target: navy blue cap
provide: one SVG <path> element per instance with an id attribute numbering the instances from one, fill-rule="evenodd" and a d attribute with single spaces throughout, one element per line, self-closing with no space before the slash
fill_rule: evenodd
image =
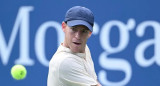
<path id="1" fill-rule="evenodd" d="M 70 8 L 67 12 L 65 16 L 65 20 L 63 21 L 67 22 L 67 25 L 71 27 L 73 26 L 80 25 L 84 25 L 84 26 L 88 27 L 88 28 L 92 33 L 93 29 L 94 20 L 94 16 L 92 12 L 92 11 L 85 7 L 79 6 L 73 6 L 75 7 Z"/>

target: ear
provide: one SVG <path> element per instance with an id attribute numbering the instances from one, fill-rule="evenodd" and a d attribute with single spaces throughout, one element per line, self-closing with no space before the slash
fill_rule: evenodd
<path id="1" fill-rule="evenodd" d="M 63 20 L 62 25 L 62 29 L 64 33 L 65 31 L 65 30 L 67 26 L 67 25 Z"/>
<path id="2" fill-rule="evenodd" d="M 88 35 L 88 37 L 89 39 L 92 33 L 91 30 Z"/>

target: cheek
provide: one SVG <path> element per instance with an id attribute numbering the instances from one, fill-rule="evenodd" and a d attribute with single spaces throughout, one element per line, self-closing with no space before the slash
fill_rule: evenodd
<path id="1" fill-rule="evenodd" d="M 72 40 L 74 36 L 74 34 L 70 33 L 68 33 L 67 36 L 68 41 L 71 42 L 72 42 Z"/>
<path id="2" fill-rule="evenodd" d="M 88 39 L 88 36 L 84 36 L 85 37 L 82 37 L 83 42 L 85 45 Z"/>
<path id="3" fill-rule="evenodd" d="M 84 40 L 88 40 L 89 36 L 88 38 L 88 35 L 84 35 L 83 38 Z"/>

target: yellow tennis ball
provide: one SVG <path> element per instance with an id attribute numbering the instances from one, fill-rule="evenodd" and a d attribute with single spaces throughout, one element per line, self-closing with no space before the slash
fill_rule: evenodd
<path id="1" fill-rule="evenodd" d="M 27 72 L 26 68 L 22 65 L 14 65 L 11 69 L 11 74 L 14 79 L 19 80 L 24 79 L 26 77 L 27 73 Z"/>

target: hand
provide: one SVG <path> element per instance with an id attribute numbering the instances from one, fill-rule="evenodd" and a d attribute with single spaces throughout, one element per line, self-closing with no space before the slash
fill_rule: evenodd
<path id="1" fill-rule="evenodd" d="M 97 83 L 99 84 L 95 85 L 90 85 L 93 86 L 102 86 L 98 81 L 97 79 Z"/>
<path id="2" fill-rule="evenodd" d="M 97 86 L 103 86 L 98 82 Z"/>

